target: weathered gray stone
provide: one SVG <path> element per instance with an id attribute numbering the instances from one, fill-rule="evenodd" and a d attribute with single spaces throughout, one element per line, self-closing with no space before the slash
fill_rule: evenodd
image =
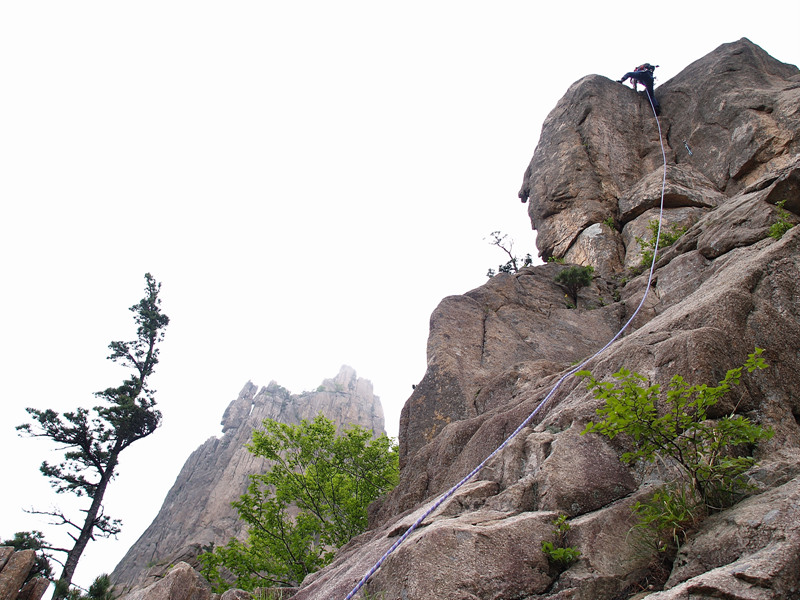
<path id="1" fill-rule="evenodd" d="M 0 600 L 15 600 L 23 584 L 35 562 L 36 556 L 34 550 L 20 550 L 22 551 L 13 552 L 6 562 L 0 573 Z"/>
<path id="2" fill-rule="evenodd" d="M 272 587 L 268 588 L 257 588 L 252 595 L 257 598 L 267 598 L 270 600 L 290 600 L 298 590 L 298 588 L 292 587 Z"/>
<path id="3" fill-rule="evenodd" d="M 713 52 L 688 66 L 658 89 L 664 117 L 668 122 L 667 136 L 670 147 L 675 149 L 680 162 L 689 163 L 729 196 L 760 178 L 767 172 L 775 172 L 799 152 L 800 142 L 796 133 L 800 124 L 800 116 L 796 109 L 800 102 L 797 67 L 777 61 L 752 42 L 744 38 L 736 42 L 722 45 Z M 692 156 L 682 149 L 685 140 L 690 145 Z M 698 85 L 698 77 L 702 77 L 702 85 Z"/>
<path id="4" fill-rule="evenodd" d="M 716 258 L 735 248 L 750 245 L 766 237 L 771 224 L 777 221 L 774 209 L 760 198 L 768 195 L 766 191 L 736 196 L 709 215 L 703 221 L 703 228 L 697 239 L 697 249 L 705 258 Z"/>
<path id="5" fill-rule="evenodd" d="M 663 168 L 659 168 L 646 176 L 622 195 L 618 200 L 619 218 L 621 222 L 627 223 L 647 210 L 660 206 L 662 187 L 664 183 L 664 208 L 697 207 L 706 209 L 716 207 L 725 197 L 706 177 L 688 165 L 680 165 L 667 165 L 666 179 Z"/>
<path id="6" fill-rule="evenodd" d="M 704 523 L 701 530 L 681 549 L 666 587 L 678 588 L 681 584 L 715 570 L 714 584 L 719 590 L 746 588 L 757 598 L 756 590 L 773 598 L 800 595 L 800 499 L 800 479 L 796 478 L 783 485 L 748 499 L 728 510 L 713 516 Z M 701 578 L 683 589 L 690 590 L 701 582 L 706 580 Z"/>
<path id="7" fill-rule="evenodd" d="M 592 225 L 618 216 L 617 199 L 645 175 L 653 172 L 662 163 L 657 131 L 649 106 L 631 99 L 632 91 L 598 75 L 590 75 L 573 84 L 544 122 L 538 146 L 524 177 L 520 198 L 530 198 L 529 213 L 533 227 L 537 230 L 537 245 L 542 257 L 563 257 L 581 231 Z"/>
<path id="8" fill-rule="evenodd" d="M 530 371 L 532 361 L 557 362 L 562 366 L 585 355 L 602 340 L 610 338 L 618 329 L 622 315 L 621 306 L 604 305 L 612 302 L 613 290 L 599 278 L 578 293 L 581 307 L 594 306 L 594 310 L 577 312 L 567 307 L 569 301 L 563 289 L 555 283 L 555 277 L 565 266 L 554 263 L 535 268 L 526 268 L 515 274 L 501 274 L 491 278 L 487 284 L 464 295 L 445 298 L 433 313 L 428 344 L 428 368 L 424 377 L 404 406 L 400 422 L 401 465 L 405 465 L 406 458 L 431 441 L 450 423 L 481 415 L 516 396 L 522 383 L 541 374 L 540 368 Z M 435 478 L 440 478 L 451 463 L 449 450 L 417 465 L 418 474 L 435 472 Z M 523 363 L 530 365 L 520 371 L 505 372 L 509 366 Z M 454 429 L 449 433 L 457 438 L 465 433 Z M 408 428 L 413 423 L 425 426 Z"/>
<path id="9" fill-rule="evenodd" d="M 517 438 L 481 472 L 478 479 L 458 492 L 384 564 L 371 583 L 371 592 L 386 592 L 386 598 L 428 598 L 433 592 L 427 577 L 438 583 L 438 597 L 518 597 L 610 599 L 636 587 L 646 576 L 651 556 L 630 542 L 631 504 L 640 496 L 637 474 L 628 470 L 616 459 L 621 449 L 599 437 L 577 435 L 598 406 L 580 383 L 567 382 L 534 430 Z M 695 251 L 673 257 L 657 271 L 658 278 L 670 268 L 701 271 L 683 298 L 671 298 L 667 307 L 656 297 L 656 311 L 638 330 L 619 341 L 611 353 L 591 364 L 593 373 L 605 378 L 622 364 L 649 377 L 652 383 L 666 384 L 674 373 L 682 373 L 690 383 L 720 381 L 726 369 L 740 364 L 755 345 L 767 348 L 768 371 L 746 379 L 741 389 L 724 401 L 721 410 L 748 409 L 775 429 L 775 438 L 760 448 L 761 468 L 755 475 L 766 489 L 800 470 L 800 427 L 794 415 L 800 415 L 800 307 L 790 299 L 800 296 L 800 229 L 790 231 L 779 243 L 768 238 L 710 261 Z M 353 562 L 362 566 L 382 553 L 394 537 L 416 519 L 419 509 L 393 523 L 390 515 L 414 505 L 413 497 L 434 497 L 495 448 L 510 431 L 532 411 L 555 380 L 540 368 L 559 369 L 557 362 L 506 363 L 507 378 L 492 391 L 497 396 L 488 412 L 460 420 L 454 419 L 418 451 L 407 457 L 400 485 L 389 497 L 373 532 L 341 552 L 334 568 L 324 570 L 305 582 L 296 598 L 302 600 L 339 596 L 356 581 Z M 569 543 L 582 551 L 581 559 L 556 579 L 534 550 L 551 533 L 548 523 L 557 512 L 572 515 Z M 702 590 L 705 584 L 739 593 L 743 576 L 753 578 L 766 567 L 766 562 L 733 579 L 738 588 L 714 583 L 721 576 L 715 568 L 680 589 Z M 791 589 L 790 543 L 769 554 L 774 567 L 767 572 L 788 580 L 783 589 Z M 709 521 L 708 548 L 717 546 L 717 529 Z M 694 566 L 702 565 L 704 550 L 688 553 Z M 491 290 L 507 289 L 499 285 L 483 287 L 484 300 L 490 304 Z M 447 331 L 458 348 L 457 322 Z M 460 540 L 471 553 L 458 550 L 454 540 Z M 516 567 L 512 577 L 498 563 Z M 521 518 L 535 529 L 516 528 Z M 765 507 L 775 502 L 764 497 Z M 481 544 L 472 538 L 479 531 Z M 729 568 L 742 570 L 741 562 Z M 573 311 L 585 315 L 595 311 Z"/>
<path id="10" fill-rule="evenodd" d="M 657 129 L 646 101 L 635 101 L 631 90 L 599 76 L 590 76 L 575 82 L 545 121 L 537 150 L 524 176 L 520 197 L 530 199 L 529 212 L 541 257 L 557 256 L 579 264 L 590 264 L 603 274 L 620 270 L 616 261 L 606 262 L 614 252 L 614 241 L 598 234 L 595 226 L 610 217 L 623 226 L 659 204 L 664 173 Z M 800 102 L 797 67 L 778 62 L 748 40 L 723 45 L 657 89 L 661 104 L 667 163 L 664 208 L 695 207 L 707 209 L 715 207 L 726 197 L 763 182 L 797 162 L 800 145 L 796 135 L 800 120 L 795 108 Z M 783 179 L 783 186 L 797 187 L 797 175 Z M 699 71 L 708 84 L 699 89 L 695 80 Z M 634 262 L 630 255 L 625 261 L 626 268 Z"/>
<path id="11" fill-rule="evenodd" d="M 649 225 L 651 221 L 659 221 L 659 209 L 651 209 L 630 221 L 623 227 L 622 238 L 625 249 L 624 268 L 629 269 L 640 267 L 642 262 L 642 247 L 638 239 L 648 241 L 653 239 L 653 233 Z M 688 229 L 697 222 L 706 211 L 700 208 L 688 207 L 665 209 L 662 215 L 661 225 L 662 235 L 673 232 L 673 228 Z M 663 257 L 666 249 L 662 248 L 659 252 L 659 258 Z M 645 267 L 649 269 L 650 263 Z"/>
<path id="12" fill-rule="evenodd" d="M 252 600 L 253 596 L 251 593 L 244 590 L 238 589 L 230 589 L 221 594 L 220 600 Z"/>
<path id="13" fill-rule="evenodd" d="M 212 596 L 210 585 L 188 564 L 184 562 L 179 562 L 167 572 L 163 578 L 147 587 L 138 589 L 125 596 L 126 600 L 210 600 Z"/>
<path id="14" fill-rule="evenodd" d="M 14 552 L 14 548 L 10 546 L 0 546 L 0 570 L 2 570 L 8 560 Z"/>
<path id="15" fill-rule="evenodd" d="M 40 600 L 52 582 L 42 577 L 38 577 L 26 583 L 20 591 L 17 597 L 17 600 Z"/>
<path id="16" fill-rule="evenodd" d="M 596 223 L 583 230 L 564 255 L 565 262 L 586 266 L 593 266 L 598 274 L 605 277 L 610 277 L 622 270 L 625 255 L 625 251 L 621 236 L 606 223 Z"/>
<path id="17" fill-rule="evenodd" d="M 539 497 L 538 510 L 561 511 L 570 516 L 587 514 L 626 496 L 636 489 L 637 485 L 630 471 L 620 463 L 617 453 L 598 437 L 580 435 L 582 424 L 576 424 L 555 436 L 550 448 L 550 454 L 542 463 L 536 478 Z"/>
<path id="18" fill-rule="evenodd" d="M 469 598 L 510 598 L 543 593 L 553 581 L 546 559 L 540 549 L 539 540 L 550 539 L 554 514 L 541 512 L 520 514 L 506 518 L 478 511 L 460 517 L 438 520 L 425 528 L 424 535 L 418 537 L 413 544 L 401 546 L 398 551 L 400 556 L 374 577 L 371 590 L 390 590 L 395 597 L 456 599 Z M 520 539 L 527 539 L 530 543 L 520 544 Z M 418 567 L 423 564 L 427 566 L 423 569 Z"/>

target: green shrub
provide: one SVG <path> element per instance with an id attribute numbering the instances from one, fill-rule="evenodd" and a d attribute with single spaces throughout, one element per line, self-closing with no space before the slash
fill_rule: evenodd
<path id="1" fill-rule="evenodd" d="M 386 596 L 386 591 L 376 592 L 373 593 L 363 589 L 361 598 L 364 600 L 385 600 Z"/>
<path id="2" fill-rule="evenodd" d="M 559 272 L 554 279 L 556 283 L 564 288 L 572 300 L 573 307 L 577 307 L 578 301 L 578 292 L 581 288 L 589 285 L 592 280 L 592 275 L 594 270 L 592 266 L 577 266 L 577 265 L 565 269 Z"/>
<path id="3" fill-rule="evenodd" d="M 786 203 L 786 199 L 776 202 L 776 206 L 778 209 L 778 221 L 771 226 L 769 230 L 769 236 L 777 240 L 781 239 L 784 234 L 794 226 L 789 219 L 790 213 L 784 209 Z"/>
<path id="4" fill-rule="evenodd" d="M 303 420 L 297 426 L 266 419 L 262 429 L 254 431 L 248 451 L 270 462 L 267 472 L 251 475 L 248 491 L 232 504 L 248 527 L 246 540 L 231 539 L 228 544 L 200 555 L 201 572 L 219 593 L 231 586 L 230 576 L 235 578 L 235 586 L 245 590 L 252 590 L 259 587 L 296 586 L 309 574 L 327 565 L 333 558 L 335 549 L 367 529 L 369 504 L 393 488 L 399 482 L 398 447 L 385 434 L 374 438 L 371 430 L 353 424 L 338 434 L 334 422 L 320 414 L 312 421 Z"/>
<path id="5" fill-rule="evenodd" d="M 552 522 L 554 526 L 553 534 L 555 539 L 555 542 L 541 541 L 541 547 L 550 564 L 560 570 L 564 570 L 570 565 L 578 559 L 581 553 L 576 548 L 566 546 L 566 539 L 571 527 L 566 521 L 566 515 L 562 514 Z"/>
<path id="6" fill-rule="evenodd" d="M 656 532 L 660 549 L 679 546 L 688 531 L 709 512 L 725 508 L 738 501 L 751 487 L 744 473 L 756 462 L 747 452 L 752 445 L 773 435 L 772 430 L 758 425 L 740 415 L 731 414 L 717 420 L 709 420 L 708 411 L 740 381 L 743 368 L 750 373 L 768 366 L 761 357 L 763 350 L 757 347 L 742 367 L 729 370 L 718 386 L 697 385 L 689 386 L 680 375 L 674 375 L 664 396 L 659 385 L 647 386 L 645 377 L 624 368 L 613 375 L 615 381 L 598 382 L 587 370 L 576 374 L 588 380 L 588 388 L 606 404 L 596 412 L 602 418 L 598 423 L 590 422 L 581 434 L 598 433 L 611 439 L 623 434 L 632 438 L 633 450 L 621 454 L 621 460 L 629 465 L 639 461 L 675 465 L 675 478 L 647 502 L 637 504 L 634 508 L 642 526 L 651 528 Z"/>
<path id="7" fill-rule="evenodd" d="M 681 237 L 686 231 L 686 227 L 676 224 L 672 224 L 668 229 L 662 228 L 660 236 L 658 236 L 659 224 L 659 220 L 650 220 L 648 226 L 652 234 L 650 238 L 646 240 L 640 237 L 635 238 L 642 250 L 641 262 L 636 270 L 639 271 L 650 268 L 654 255 L 657 235 L 659 239 L 658 246 L 658 251 L 671 245 Z"/>
<path id="8" fill-rule="evenodd" d="M 283 600 L 283 593 L 279 590 L 272 588 L 265 588 L 261 587 L 257 588 L 252 592 L 253 600 Z"/>
<path id="9" fill-rule="evenodd" d="M 55 582 L 56 592 L 59 596 L 68 600 L 114 600 L 114 587 L 108 574 L 102 574 L 96 577 L 86 594 L 82 593 L 82 590 L 76 587 L 70 587 L 64 580 L 60 579 Z"/>
<path id="10" fill-rule="evenodd" d="M 651 498 L 644 502 L 636 502 L 632 508 L 639 520 L 635 526 L 642 535 L 640 539 L 644 539 L 646 544 L 661 552 L 668 552 L 677 550 L 689 534 L 707 514 L 707 510 L 698 497 L 694 488 L 683 481 L 669 483 L 663 488 L 656 490 Z"/>

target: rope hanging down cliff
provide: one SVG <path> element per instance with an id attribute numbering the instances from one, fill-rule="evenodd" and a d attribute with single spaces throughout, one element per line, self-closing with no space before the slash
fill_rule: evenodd
<path id="1" fill-rule="evenodd" d="M 355 595 L 377 571 L 385 561 L 419 526 L 430 515 L 460 488 L 481 471 L 487 463 L 497 455 L 526 427 L 553 396 L 557 390 L 565 380 L 583 368 L 588 362 L 604 353 L 622 334 L 630 325 L 638 314 L 647 298 L 652 281 L 658 250 L 662 223 L 667 167 L 662 131 L 658 117 L 659 113 L 658 106 L 653 102 L 654 94 L 647 94 L 657 124 L 663 162 L 663 170 L 658 223 L 652 261 L 650 266 L 647 284 L 642 298 L 636 309 L 628 320 L 606 345 L 571 369 L 560 378 L 545 397 L 522 423 L 507 437 L 505 441 L 460 481 L 436 499 L 431 505 L 398 539 L 363 577 L 344 599 L 351 600 Z"/>

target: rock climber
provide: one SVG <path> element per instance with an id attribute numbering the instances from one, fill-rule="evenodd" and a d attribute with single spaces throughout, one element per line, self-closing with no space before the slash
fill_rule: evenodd
<path id="1" fill-rule="evenodd" d="M 635 90 L 637 90 L 637 83 L 641 83 L 645 88 L 657 115 L 660 115 L 660 106 L 655 96 L 653 88 L 654 84 L 654 69 L 659 66 L 645 63 L 637 67 L 634 71 L 626 73 L 617 83 L 623 83 L 629 78 L 632 82 Z"/>

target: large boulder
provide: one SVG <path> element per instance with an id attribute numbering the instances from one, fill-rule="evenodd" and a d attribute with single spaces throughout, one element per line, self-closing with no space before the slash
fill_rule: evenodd
<path id="1" fill-rule="evenodd" d="M 543 371 L 552 373 L 555 361 L 561 367 L 582 357 L 600 342 L 613 336 L 623 314 L 621 306 L 612 304 L 613 289 L 600 278 L 579 292 L 579 305 L 596 309 L 579 313 L 567 307 L 572 303 L 554 279 L 565 266 L 556 263 L 533 268 L 529 267 L 513 274 L 498 274 L 483 286 L 464 295 L 445 298 L 431 316 L 428 344 L 428 367 L 425 375 L 403 408 L 400 421 L 401 464 L 405 465 L 408 457 L 427 444 L 450 424 L 481 415 L 515 398 L 520 379 L 537 378 Z M 442 478 L 452 462 L 451 451 L 420 461 L 417 477 Z M 519 364 L 521 372 L 507 371 L 508 366 Z M 461 452 L 462 448 L 454 441 L 453 452 Z M 452 429 L 449 435 L 461 436 Z"/>
<path id="2" fill-rule="evenodd" d="M 50 581 L 43 577 L 33 577 L 26 582 L 36 561 L 35 551 L 30 549 L 17 551 L 11 546 L 1 546 L 0 551 L 0 600 L 40 600 L 50 585 Z"/>
<path id="3" fill-rule="evenodd" d="M 681 549 L 665 591 L 648 596 L 648 600 L 676 600 L 701 594 L 707 597 L 767 599 L 800 597 L 800 482 L 800 478 L 796 477 L 785 484 L 748 499 L 731 509 L 713 516 L 706 521 L 699 532 Z"/>
<path id="4" fill-rule="evenodd" d="M 718 188 L 730 196 L 767 174 L 794 160 L 800 150 L 800 139 L 797 134 L 800 117 L 797 107 L 800 103 L 800 77 L 797 67 L 777 61 L 749 39 L 743 38 L 736 42 L 725 44 L 690 65 L 657 90 L 668 123 L 667 134 L 669 146 L 677 152 L 677 162 L 690 164 Z M 684 141 L 693 152 L 689 156 Z"/>
<path id="5" fill-rule="evenodd" d="M 166 573 L 163 578 L 146 587 L 137 589 L 126 596 L 126 600 L 211 600 L 212 596 L 211 587 L 205 579 L 187 563 L 179 562 Z"/>

